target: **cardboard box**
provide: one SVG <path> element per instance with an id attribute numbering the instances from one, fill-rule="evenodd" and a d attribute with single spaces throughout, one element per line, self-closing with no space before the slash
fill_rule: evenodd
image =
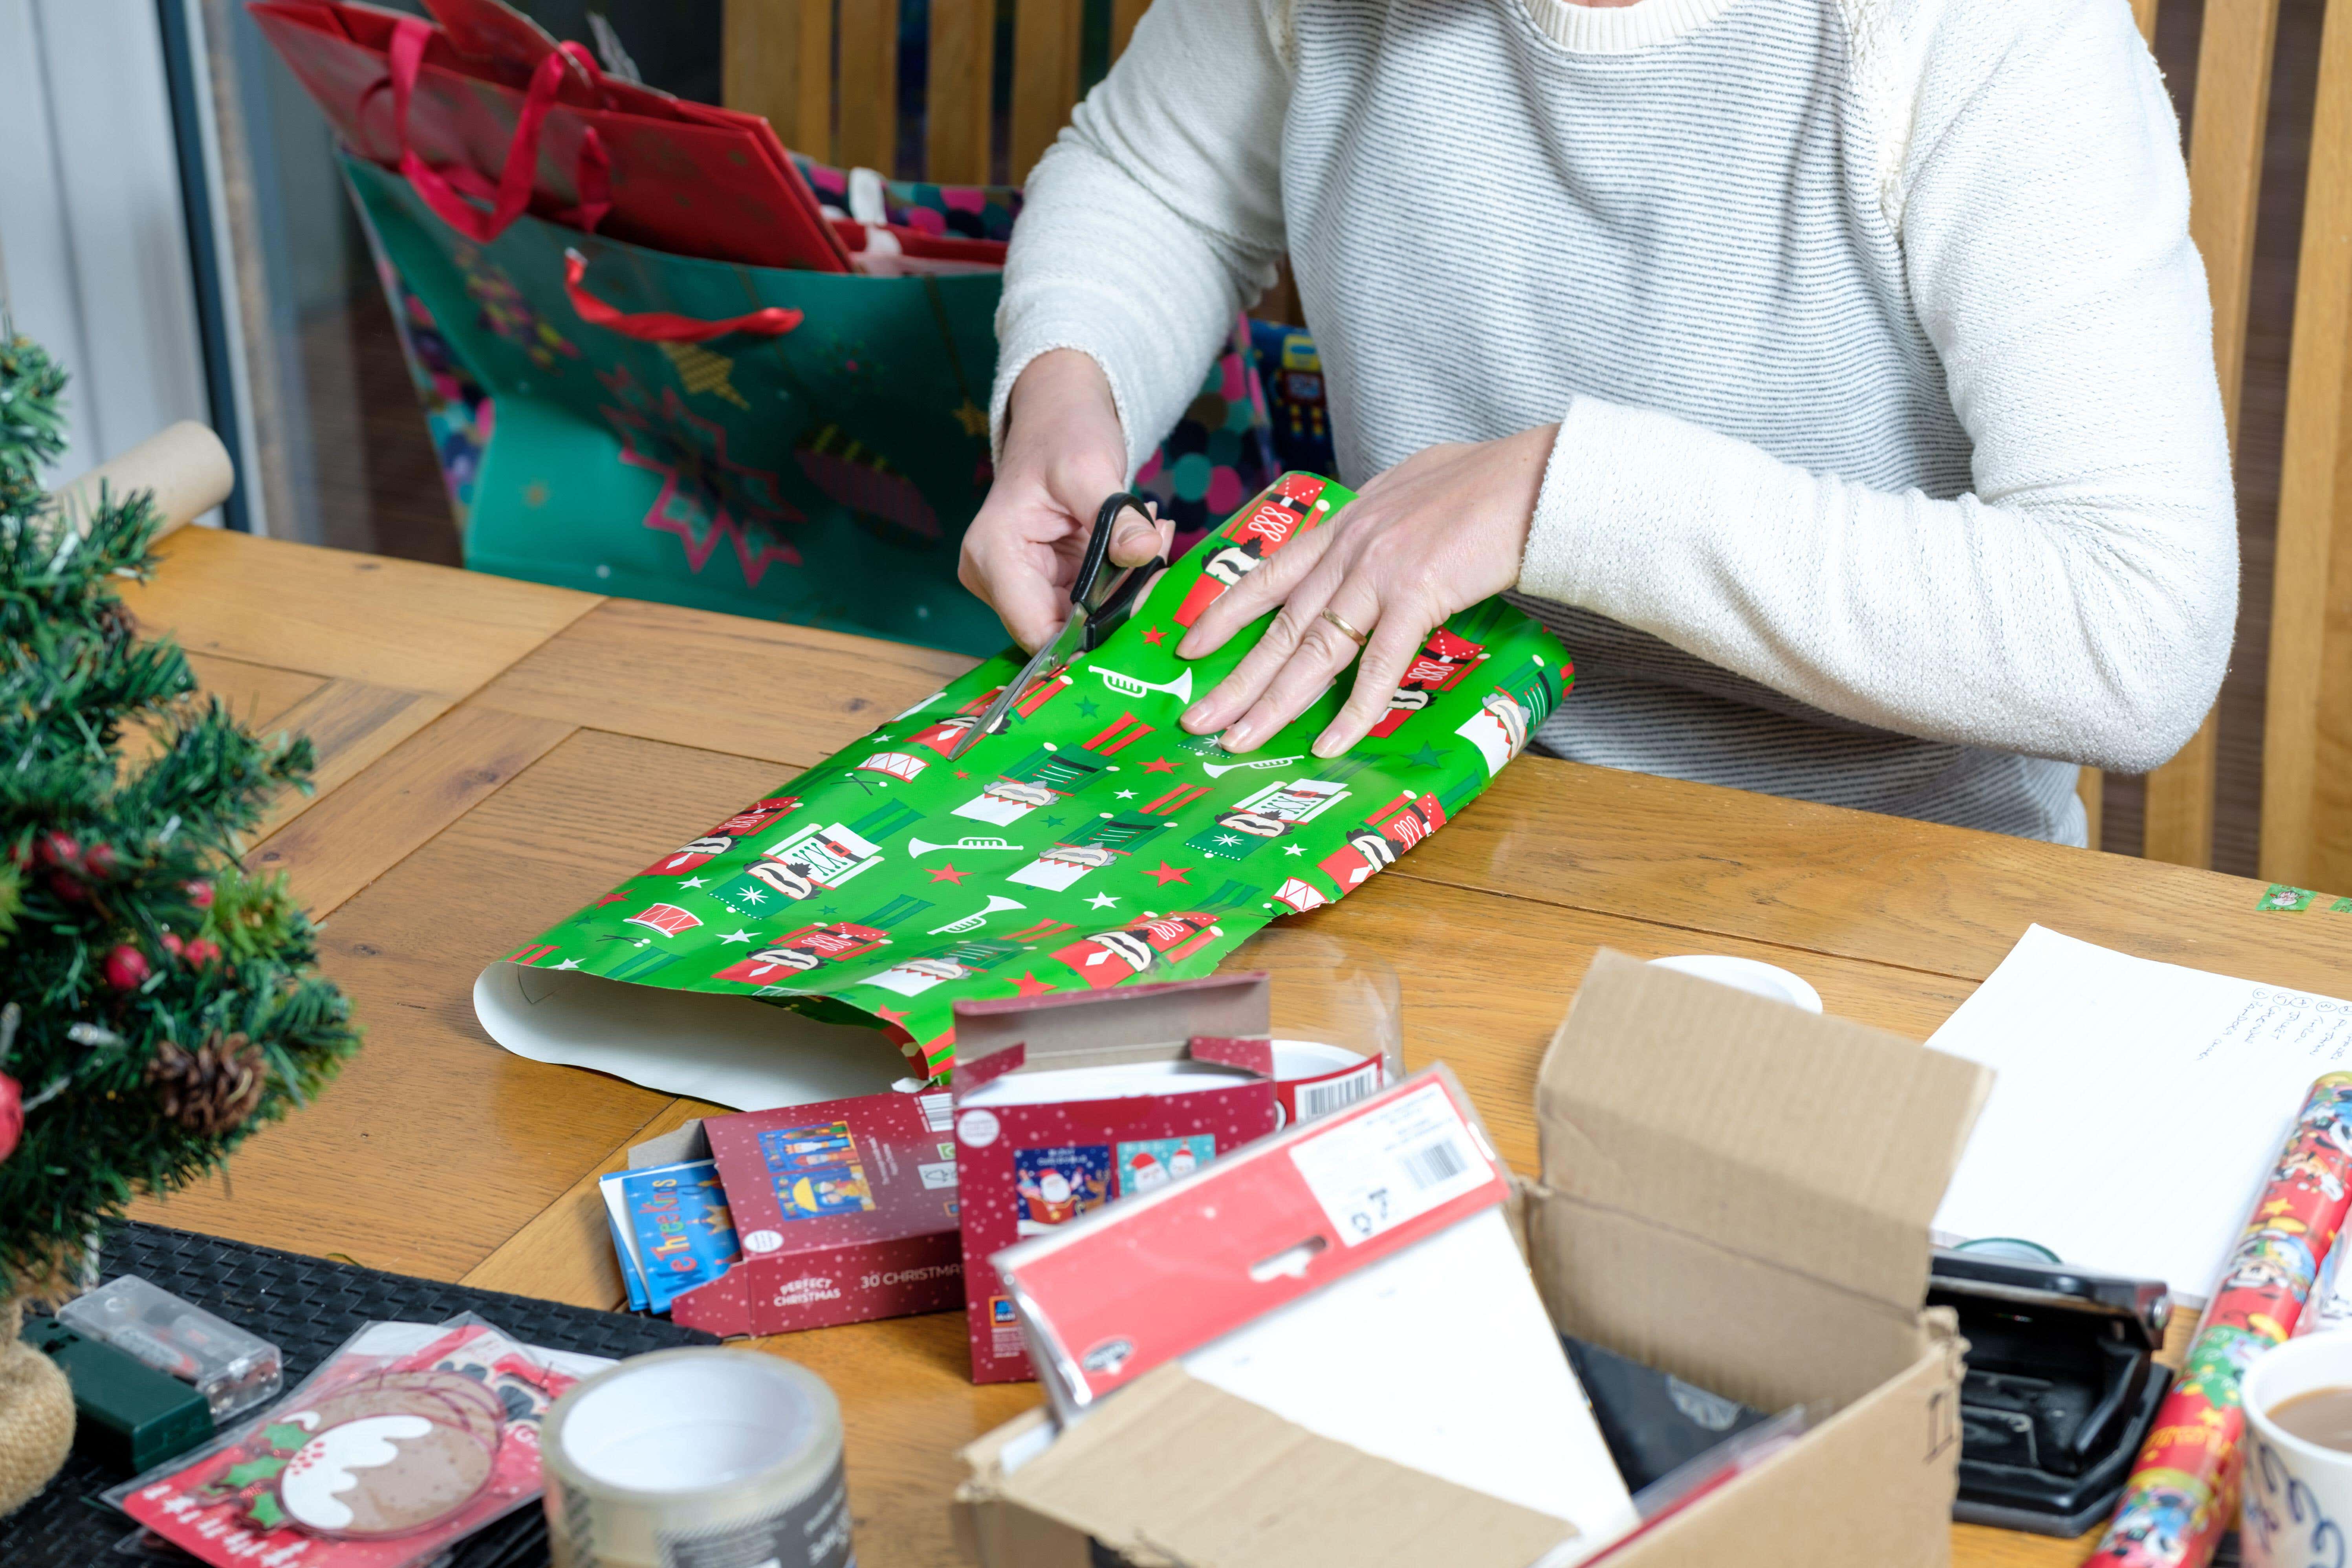
<path id="1" fill-rule="evenodd" d="M 946 1093 L 887 1093 L 708 1118 L 630 1151 L 631 1167 L 686 1159 L 712 1159 L 725 1190 L 743 1256 L 723 1277 L 680 1294 L 670 1308 L 673 1321 L 728 1336 L 775 1333 L 957 1308 L 963 1298 L 956 1167 Z"/>
<path id="2" fill-rule="evenodd" d="M 1136 1184 L 1169 1179 L 1276 1130 L 1282 1117 L 1275 1087 L 1269 981 L 1260 973 L 1159 984 L 957 1005 L 953 1093 L 969 1338 L 974 1383 L 1025 1380 L 1033 1375 L 1013 1306 L 988 1258 L 1023 1237 L 1101 1205 Z M 1168 1067 L 1171 1075 L 1186 1062 L 1214 1068 L 1216 1087 L 1170 1092 L 1005 1104 L 1001 1091 L 983 1107 L 971 1107 L 972 1097 L 1008 1079 L 1089 1068 L 1119 1070 Z"/>
<path id="3" fill-rule="evenodd" d="M 1522 1187 L 1531 1269 L 1557 1327 L 1762 1409 L 1819 1404 L 1832 1412 L 1792 1445 L 1605 1557 L 1612 1568 L 1874 1568 L 1946 1563 L 1959 1447 L 1958 1393 L 1964 1348 L 1948 1310 L 1923 1309 L 1930 1252 L 1927 1227 L 1991 1082 L 1984 1068 L 1854 1023 L 1822 1017 L 1603 951 L 1541 1066 L 1537 1096 L 1542 1171 Z M 1559 1522 L 1326 1440 L 1193 1379 L 1172 1363 L 1140 1379 L 1056 1438 L 1044 1411 L 1032 1412 L 971 1444 L 952 1511 L 960 1543 L 986 1568 L 1076 1568 L 1118 1559 L 1150 1567 L 1289 1568 L 1346 1561 L 1355 1568 L 1528 1568 L 1559 1542 Z"/>

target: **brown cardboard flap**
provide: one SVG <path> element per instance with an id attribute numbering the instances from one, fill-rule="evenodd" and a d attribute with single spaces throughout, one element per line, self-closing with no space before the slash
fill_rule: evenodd
<path id="1" fill-rule="evenodd" d="M 1858 1024 L 1809 1013 L 1603 950 L 1598 953 L 1540 1068 L 1538 1110 L 1544 1184 L 1570 1202 L 1626 1215 L 1913 1313 L 1923 1300 L 1928 1260 L 1927 1230 L 1992 1080 L 1987 1068 Z"/>
<path id="2" fill-rule="evenodd" d="M 1194 1568 L 1525 1568 L 1574 1532 L 1567 1523 L 1307 1432 L 1256 1405 L 1201 1382 L 1173 1362 L 1138 1380 L 1014 1471 L 994 1479 L 994 1490 L 1004 1501 L 1065 1523 L 1139 1561 L 1172 1561 Z"/>

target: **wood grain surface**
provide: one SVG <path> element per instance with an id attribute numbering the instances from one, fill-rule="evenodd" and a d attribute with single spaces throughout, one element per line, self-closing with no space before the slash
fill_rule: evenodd
<path id="1" fill-rule="evenodd" d="M 625 1164 L 629 1146 L 710 1109 L 599 1075 L 529 1062 L 499 1049 L 475 1022 L 469 993 L 478 971 L 642 866 L 935 689 L 970 660 L 927 650 L 190 531 L 138 606 L 148 624 L 181 633 L 206 686 L 257 721 L 316 726 L 322 788 L 253 850 L 324 914 L 322 961 L 369 1028 L 369 1045 L 318 1103 L 248 1142 L 222 1177 L 137 1210 L 142 1217 L 291 1249 L 602 1308 L 620 1300 L 594 1178 Z M 2352 915 L 2260 913 L 2258 885 L 2206 872 L 1529 758 L 1413 856 L 1335 907 L 1265 929 L 1232 960 L 1276 973 L 1277 1028 L 1349 1037 L 1349 986 L 1396 988 L 1407 1064 L 1453 1063 L 1515 1167 L 1536 1166 L 1532 1089 L 1543 1053 L 1594 951 L 1731 952 L 1783 965 L 1814 984 L 1830 1010 L 1919 1038 L 1932 1033 L 2032 921 L 2140 953 L 2337 994 Z M 821 1373 L 843 1396 L 859 1559 L 884 1568 L 954 1564 L 945 1508 L 960 1445 L 1036 1402 L 1033 1385 L 972 1387 L 960 1316 L 945 1313 L 760 1341 Z M 1951 1532 L 1956 1561 L 1974 1568 L 2077 1563 L 2090 1544 L 1961 1527 Z M 446 1201 L 451 1172 L 464 1173 L 466 1202 Z"/>

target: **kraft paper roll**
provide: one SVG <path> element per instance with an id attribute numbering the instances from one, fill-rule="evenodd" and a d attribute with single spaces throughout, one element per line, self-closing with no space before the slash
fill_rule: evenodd
<path id="1" fill-rule="evenodd" d="M 726 1561 L 792 1568 L 845 1568 L 852 1561 L 838 1402 L 822 1379 L 793 1363 L 752 1352 L 709 1348 L 666 1351 L 631 1358 L 567 1390 L 550 1413 L 542 1434 L 542 1459 L 553 1568 L 664 1568 L 681 1561 Z"/>
<path id="2" fill-rule="evenodd" d="M 101 486 L 117 498 L 140 490 L 152 490 L 155 505 L 164 521 L 159 537 L 177 530 L 225 501 L 234 487 L 234 469 L 227 451 L 212 429 L 190 420 L 171 426 L 58 489 L 53 496 L 62 512 L 87 534 L 89 516 L 99 502 Z"/>

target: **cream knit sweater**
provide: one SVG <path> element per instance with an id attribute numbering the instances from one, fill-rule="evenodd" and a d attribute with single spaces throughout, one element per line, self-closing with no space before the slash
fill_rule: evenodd
<path id="1" fill-rule="evenodd" d="M 2079 843 L 2074 763 L 2144 771 L 2185 742 L 2217 693 L 2234 622 L 2237 558 L 2228 458 L 2175 117 L 2123 0 L 1646 0 L 1619 8 L 1505 0 L 1156 0 L 1126 54 L 1033 175 L 1006 277 L 994 414 L 1037 353 L 1072 346 L 1102 363 L 1138 462 L 1192 395 L 1236 309 L 1256 299 L 1287 249 L 1325 363 L 1341 478 L 1356 484 L 1431 442 L 1485 439 L 1560 422 L 1517 585 L 1577 659 L 1579 687 L 1538 738 L 1570 758 Z"/>

